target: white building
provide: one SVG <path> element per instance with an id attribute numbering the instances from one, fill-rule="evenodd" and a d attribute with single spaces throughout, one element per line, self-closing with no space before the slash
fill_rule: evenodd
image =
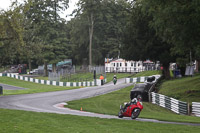
<path id="1" fill-rule="evenodd" d="M 144 68 L 143 63 L 142 61 L 127 61 L 123 59 L 119 58 L 120 59 L 112 60 L 106 59 L 105 62 L 105 71 L 108 72 L 140 72 L 145 70 L 145 66 Z"/>

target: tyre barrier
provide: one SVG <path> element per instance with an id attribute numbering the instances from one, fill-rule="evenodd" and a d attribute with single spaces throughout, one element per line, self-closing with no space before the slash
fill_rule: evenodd
<path id="1" fill-rule="evenodd" d="M 192 114 L 193 114 L 198 117 L 200 117 L 200 102 L 192 102 Z"/>
<path id="2" fill-rule="evenodd" d="M 152 92 L 151 91 L 152 103 L 155 104 L 156 104 L 160 106 L 170 110 L 178 114 L 188 115 L 189 114 L 188 103 L 181 101 L 178 100 L 173 98 L 168 97 L 164 95 Z"/>

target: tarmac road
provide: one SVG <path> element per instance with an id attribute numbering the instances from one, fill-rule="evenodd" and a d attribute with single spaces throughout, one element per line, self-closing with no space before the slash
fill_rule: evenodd
<path id="1" fill-rule="evenodd" d="M 88 112 L 74 110 L 66 108 L 63 107 L 65 102 L 70 101 L 87 98 L 95 96 L 104 94 L 124 88 L 128 86 L 132 85 L 132 83 L 127 84 L 123 83 L 126 81 L 123 79 L 118 79 L 117 85 L 113 85 L 113 83 L 109 83 L 102 86 L 91 87 L 87 87 L 78 89 L 62 91 L 50 92 L 42 93 L 30 94 L 18 95 L 0 96 L 0 108 L 11 109 L 21 110 L 39 112 L 55 113 L 62 114 L 67 114 L 83 116 L 105 118 L 112 119 L 110 118 L 119 119 L 117 116 L 110 115 L 106 115 Z M 138 118 L 135 120 L 139 121 L 154 122 L 159 123 L 178 124 L 185 125 L 200 126 L 200 124 L 186 123 L 170 122 L 154 120 L 155 119 L 146 119 Z M 129 118 L 122 118 L 125 120 L 132 120 Z"/>

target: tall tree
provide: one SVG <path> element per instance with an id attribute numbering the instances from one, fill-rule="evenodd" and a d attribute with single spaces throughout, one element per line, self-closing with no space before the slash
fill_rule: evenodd
<path id="1" fill-rule="evenodd" d="M 9 65 L 15 63 L 18 58 L 18 56 L 16 56 L 16 54 L 20 55 L 20 46 L 21 48 L 24 44 L 23 37 L 23 18 L 24 20 L 23 12 L 26 11 L 26 7 L 21 6 L 23 5 L 18 5 L 18 3 L 17 2 L 13 2 L 12 7 L 10 7 L 7 11 L 1 10 L 0 13 L 0 49 L 0 65 Z"/>
<path id="2" fill-rule="evenodd" d="M 148 16 L 144 14 L 143 15 L 141 4 L 140 2 L 135 2 L 132 9 L 132 14 L 130 20 L 130 22 L 127 27 L 127 31 L 124 35 L 124 41 L 125 45 L 123 45 L 122 50 L 122 54 L 125 59 L 132 60 L 144 60 L 149 59 L 155 61 L 160 61 L 164 68 L 164 75 L 167 79 L 170 78 L 169 71 L 169 63 L 174 60 L 174 56 L 170 55 L 171 44 L 164 41 L 158 36 L 157 36 L 155 31 L 151 26 L 150 28 L 149 23 L 152 19 L 152 16 Z"/>
<path id="3" fill-rule="evenodd" d="M 197 0 L 190 0 L 192 1 L 184 0 L 180 1 L 180 0 L 167 1 L 159 0 L 154 0 L 150 1 L 146 0 L 143 0 L 142 4 L 143 6 L 143 10 L 149 15 L 153 16 L 153 20 L 152 18 L 150 25 L 155 29 L 158 36 L 160 36 L 163 40 L 173 44 L 173 49 L 172 47 L 171 51 L 173 55 L 177 55 L 180 56 L 176 59 L 184 66 L 185 66 L 186 62 L 189 62 L 190 52 L 194 53 L 192 55 L 195 59 L 199 59 L 198 51 L 199 49 L 200 43 L 199 35 L 200 37 L 200 23 L 199 25 L 200 17 L 200 2 Z"/>
<path id="4" fill-rule="evenodd" d="M 66 33 L 65 29 L 66 25 L 65 20 L 60 18 L 59 13 L 60 12 L 68 8 L 68 0 L 53 0 L 55 1 L 49 0 L 44 1 L 40 0 L 37 0 L 33 1 L 28 1 L 33 4 L 30 8 L 29 12 L 27 12 L 27 17 L 32 20 L 32 25 L 34 25 L 37 30 L 35 36 L 39 37 L 43 44 L 43 56 L 45 64 L 45 75 L 47 75 L 47 63 L 52 63 L 54 67 L 53 66 L 53 71 L 55 71 L 55 65 L 57 62 L 62 60 L 68 57 L 66 53 L 67 49 L 68 42 L 66 38 Z"/>
<path id="5" fill-rule="evenodd" d="M 97 3 L 99 5 L 95 4 L 92 6 L 88 6 L 90 5 L 89 3 L 86 7 L 86 0 L 84 0 L 79 3 L 80 8 L 81 9 L 76 11 L 76 15 L 74 19 L 69 23 L 71 24 L 73 28 L 70 33 L 72 33 L 71 36 L 71 43 L 78 48 L 85 49 L 85 51 L 82 50 L 77 52 L 76 57 L 77 60 L 79 57 L 83 57 L 89 59 L 89 57 L 86 57 L 85 54 L 91 55 L 90 52 L 93 55 L 91 59 L 93 63 L 93 65 L 96 64 L 104 64 L 104 58 L 108 55 L 111 57 L 117 58 L 119 54 L 119 48 L 122 44 L 122 39 L 121 37 L 123 32 L 125 31 L 126 21 L 128 17 L 130 8 L 130 3 L 127 2 L 123 0 L 110 0 L 92 1 Z M 90 22 L 88 21 L 91 15 L 91 11 L 93 11 L 93 18 L 94 22 L 92 27 L 91 25 L 91 20 Z M 87 34 L 87 32 L 92 33 L 89 31 L 93 31 L 92 38 L 92 47 L 90 47 L 91 38 L 91 34 Z M 91 2 L 91 1 L 88 1 L 88 3 Z M 86 9 L 84 8 L 87 7 Z M 89 64 L 90 60 L 88 63 Z"/>

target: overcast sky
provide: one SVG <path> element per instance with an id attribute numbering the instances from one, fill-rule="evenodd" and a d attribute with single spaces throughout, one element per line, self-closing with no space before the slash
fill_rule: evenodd
<path id="1" fill-rule="evenodd" d="M 75 4 L 79 1 L 77 0 L 69 0 L 69 7 L 64 13 L 60 15 L 61 17 L 66 19 L 67 20 L 71 19 L 70 18 L 70 16 L 67 18 L 65 18 L 65 16 L 71 14 L 74 9 L 76 9 L 76 5 Z M 11 2 L 14 0 L 0 0 L 0 9 L 2 9 L 7 10 L 11 4 Z M 25 0 L 18 0 L 22 2 L 23 1 Z"/>

